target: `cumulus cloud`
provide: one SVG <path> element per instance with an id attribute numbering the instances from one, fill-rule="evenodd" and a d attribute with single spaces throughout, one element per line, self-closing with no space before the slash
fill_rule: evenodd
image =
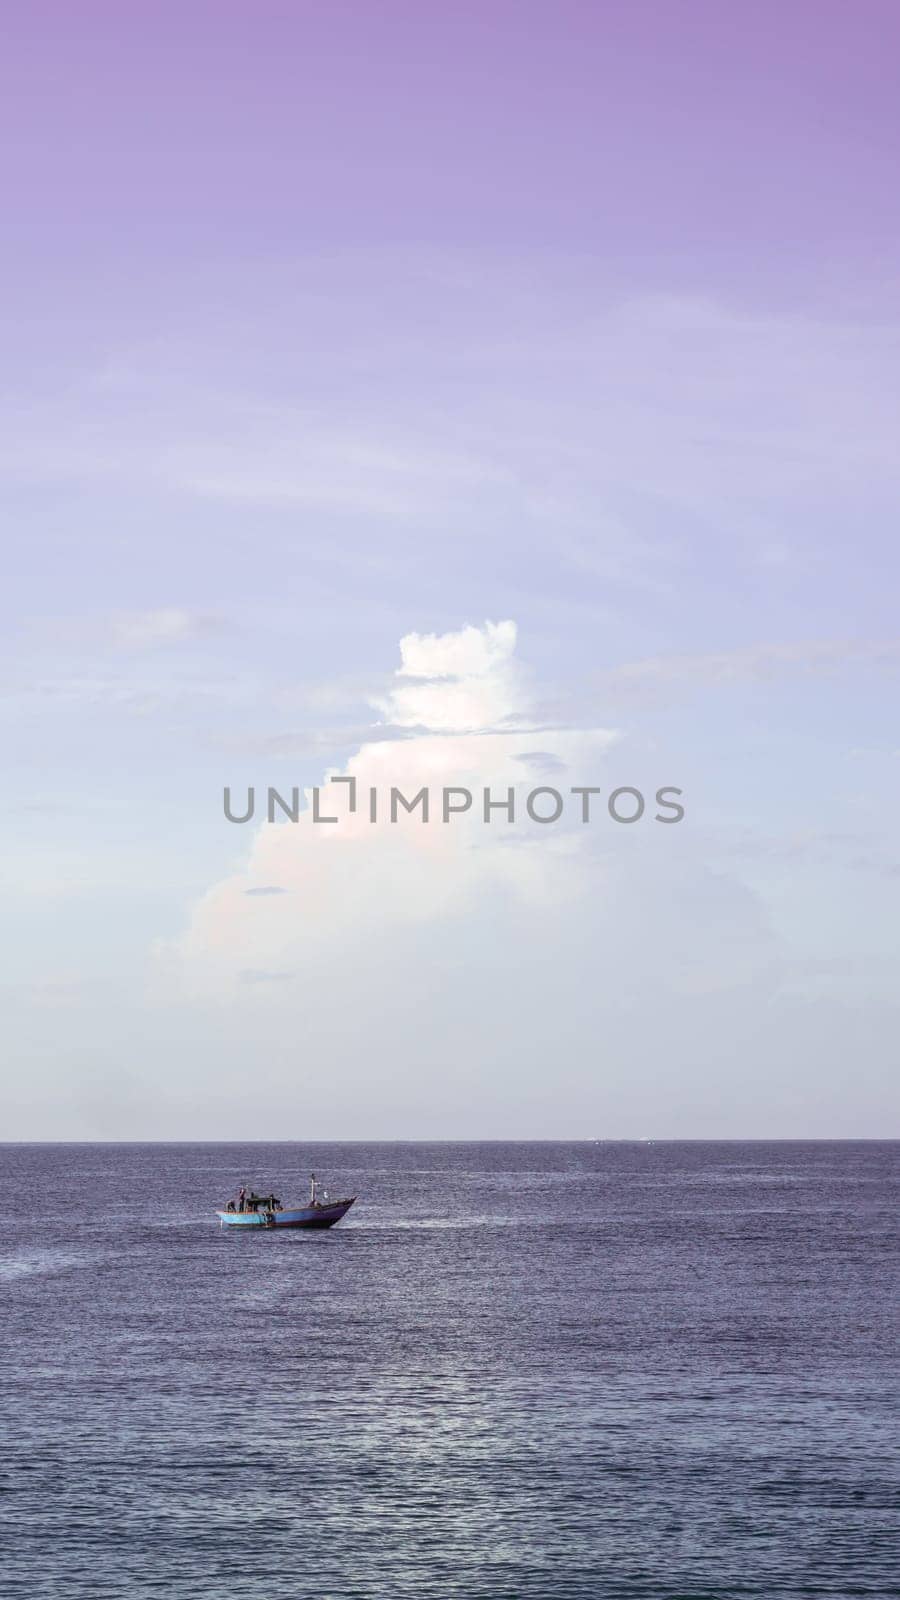
<path id="1" fill-rule="evenodd" d="M 707 847 L 689 828 L 617 827 L 600 804 L 598 826 L 581 826 L 578 811 L 558 828 L 480 819 L 481 787 L 499 797 L 541 784 L 614 786 L 611 768 L 620 735 L 608 728 L 534 729 L 511 622 L 437 635 L 407 634 L 385 700 L 392 713 L 405 688 L 427 688 L 431 697 L 416 727 L 363 743 L 340 771 L 322 773 L 320 807 L 334 822 L 316 826 L 307 808 L 296 823 L 247 825 L 245 860 L 194 904 L 181 937 L 159 951 L 158 982 L 185 1002 L 214 1046 L 216 1095 L 255 1129 L 270 1129 L 273 1104 L 280 1123 L 364 1137 L 430 1132 L 573 1135 L 602 1103 L 614 1105 L 617 1126 L 647 1131 L 663 1080 L 677 1080 L 682 1130 L 716 1129 L 716 1100 L 709 1095 L 738 1039 L 755 1041 L 775 1095 L 800 1046 L 796 1017 L 782 1039 L 775 1008 L 782 1003 L 787 962 L 764 899 L 737 875 L 706 859 Z M 466 786 L 479 796 L 471 810 L 448 825 L 400 810 L 394 823 L 384 808 L 392 785 L 408 796 L 445 785 Z M 504 688 L 502 720 L 488 701 L 460 727 L 457 696 L 460 683 L 494 687 L 499 676 Z M 758 1074 L 728 1084 L 752 1120 Z M 356 779 L 357 807 L 351 811 L 348 785 L 329 778 Z M 370 822 L 369 790 L 379 795 L 378 822 Z M 262 1063 L 265 1105 L 259 1099 L 255 1062 Z"/>
<path id="2" fill-rule="evenodd" d="M 218 1061 L 232 1103 L 253 1095 L 244 1064 L 264 1053 L 267 1090 L 305 1117 L 341 1103 L 341 1126 L 408 1127 L 421 1106 L 424 1126 L 433 1127 L 442 1106 L 454 1107 L 455 1126 L 515 1129 L 523 1117 L 573 1129 L 564 1103 L 591 1104 L 601 1081 L 615 1081 L 636 1104 L 656 1070 L 659 1039 L 671 1036 L 690 1073 L 705 1055 L 725 1048 L 715 1031 L 728 994 L 752 1014 L 774 964 L 773 940 L 757 897 L 735 879 L 708 870 L 681 829 L 617 828 L 605 813 L 597 829 L 572 822 L 545 829 L 522 818 L 483 823 L 480 802 L 484 785 L 498 798 L 549 783 L 611 784 L 608 762 L 620 736 L 609 728 L 542 729 L 537 744 L 511 621 L 440 635 L 407 634 L 385 704 L 396 715 L 405 689 L 428 689 L 429 700 L 416 705 L 418 727 L 401 738 L 365 741 L 341 770 L 321 777 L 321 812 L 339 820 L 315 826 L 307 808 L 296 823 L 256 825 L 243 867 L 216 884 L 194 905 L 182 937 L 161 952 L 160 972 L 222 1029 Z M 399 810 L 394 823 L 384 808 L 392 785 L 408 797 L 446 785 L 469 787 L 477 797 L 471 811 L 449 824 Z M 462 684 L 481 702 L 462 719 L 458 696 Z M 328 778 L 355 778 L 358 806 L 351 812 L 348 786 Z M 367 798 L 374 787 L 379 797 L 378 822 L 371 823 Z"/>
<path id="3" fill-rule="evenodd" d="M 227 987 L 243 972 L 280 970 L 317 961 L 336 945 L 358 945 L 395 929 L 479 915 L 493 903 L 544 909 L 583 892 L 577 841 L 565 827 L 549 837 L 522 818 L 522 795 L 534 784 L 534 731 L 529 728 L 528 703 L 515 657 L 516 627 L 510 620 L 439 635 L 408 634 L 401 642 L 401 661 L 388 694 L 378 703 L 404 736 L 365 740 L 340 773 L 322 775 L 322 812 L 338 819 L 326 825 L 313 824 L 308 803 L 297 824 L 262 821 L 252 840 L 245 868 L 212 887 L 193 912 L 177 956 L 187 978 L 208 988 Z M 598 782 L 608 751 L 619 736 L 614 729 L 587 728 L 541 731 L 541 762 L 551 771 L 578 770 L 584 782 Z M 395 821 L 388 810 L 392 788 L 410 799 L 428 787 L 438 807 L 443 786 L 467 787 L 477 798 L 470 812 L 445 827 L 438 811 L 424 826 L 420 815 L 398 807 Z M 520 795 L 516 822 L 483 822 L 483 787 L 501 799 L 512 789 Z M 348 785 L 328 782 L 339 777 L 354 780 L 359 804 L 351 812 Z M 376 824 L 371 822 L 368 795 L 375 789 L 381 809 Z"/>
<path id="4" fill-rule="evenodd" d="M 516 648 L 517 630 L 514 621 L 488 622 L 481 627 L 468 626 L 458 631 L 442 635 L 409 633 L 400 640 L 401 667 L 398 676 L 431 679 L 481 677 L 508 666 Z"/>
<path id="5" fill-rule="evenodd" d="M 439 635 L 407 634 L 400 642 L 401 664 L 391 693 L 372 702 L 393 726 L 448 732 L 480 732 L 507 724 L 523 712 L 522 684 L 515 660 L 517 633 L 515 622 L 503 621 Z"/>

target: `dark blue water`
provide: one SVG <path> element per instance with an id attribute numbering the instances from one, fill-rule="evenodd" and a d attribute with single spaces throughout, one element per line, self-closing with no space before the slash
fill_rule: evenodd
<path id="1" fill-rule="evenodd" d="M 897 1198 L 900 1146 L 873 1144 L 660 1144 L 21 1146 L 1 1149 L 6 1229 L 0 1236 L 3 1415 L 0 1584 L 2 1596 L 204 1600 L 326 1600 L 701 1597 L 897 1596 L 900 1571 L 897 1532 Z M 311 1168 L 360 1201 L 334 1232 L 237 1235 L 220 1231 L 211 1211 L 241 1180 L 302 1195 Z"/>

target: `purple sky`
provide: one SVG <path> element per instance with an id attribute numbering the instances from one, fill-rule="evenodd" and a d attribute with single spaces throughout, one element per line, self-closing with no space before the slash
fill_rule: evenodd
<path id="1" fill-rule="evenodd" d="M 891 0 L 730 6 L 713 3 L 398 5 L 284 3 L 47 6 L 38 0 L 8 19 L 3 87 L 5 187 L 20 263 L 52 273 L 60 248 L 83 270 L 93 256 L 103 277 L 113 261 L 168 262 L 224 247 L 230 257 L 345 246 L 424 245 L 603 252 L 608 265 L 646 274 L 704 271 L 768 293 L 785 280 L 799 292 L 802 272 L 871 271 L 878 253 L 894 249 L 898 113 L 895 70 L 900 18 Z"/>
<path id="2" fill-rule="evenodd" d="M 2 700 L 9 846 L 2 913 L 15 1080 L 10 1131 L 24 1136 L 271 1133 L 262 1110 L 246 1100 L 245 1064 L 264 1043 L 286 1108 L 310 1107 L 306 1136 L 577 1133 L 588 1120 L 609 1134 L 883 1133 L 895 1106 L 897 813 L 897 516 L 900 502 L 896 4 L 269 4 L 42 5 L 11 14 L 0 73 L 4 215 L 0 484 L 4 501 Z M 516 622 L 516 651 L 477 683 L 476 702 L 543 730 L 539 750 L 564 766 L 602 748 L 615 781 L 682 782 L 691 824 L 659 848 L 583 841 L 585 901 L 551 852 L 506 878 L 513 852 L 483 853 L 420 896 L 421 861 L 388 892 L 373 856 L 339 924 L 337 886 L 278 854 L 285 895 L 243 898 L 272 847 L 221 824 L 221 784 L 319 782 L 325 769 L 360 760 L 381 706 L 398 703 L 399 640 L 434 633 L 452 658 L 463 627 Z M 537 927 L 552 954 L 526 1005 L 516 980 Z M 339 1058 L 347 1097 L 320 1082 L 312 1101 L 298 1059 Z M 565 1092 L 548 1087 L 546 1058 L 565 1034 Z M 439 728 L 448 692 L 439 676 L 426 690 Z M 451 882 L 471 898 L 444 917 Z"/>

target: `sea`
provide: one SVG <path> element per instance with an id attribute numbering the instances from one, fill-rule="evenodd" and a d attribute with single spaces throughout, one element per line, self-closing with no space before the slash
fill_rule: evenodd
<path id="1" fill-rule="evenodd" d="M 898 1522 L 898 1143 L 621 1142 L 566 1143 L 128 1144 L 2 1146 L 3 1228 L 0 1232 L 0 1596 L 28 1600 L 402 1600 L 799 1600 L 900 1594 Z M 324 1233 L 222 1230 L 214 1213 L 243 1182 L 288 1201 L 306 1195 L 313 1170 L 330 1193 L 359 1197 L 342 1224 Z"/>

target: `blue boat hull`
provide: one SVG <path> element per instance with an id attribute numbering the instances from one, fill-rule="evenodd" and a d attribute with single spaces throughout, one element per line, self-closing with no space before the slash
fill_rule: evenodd
<path id="1" fill-rule="evenodd" d="M 272 1213 L 261 1210 L 240 1212 L 217 1211 L 222 1227 L 235 1227 L 272 1229 L 293 1228 L 321 1229 L 331 1227 L 343 1217 L 353 1204 L 355 1197 L 330 1203 L 320 1203 L 313 1206 L 291 1207 Z"/>

